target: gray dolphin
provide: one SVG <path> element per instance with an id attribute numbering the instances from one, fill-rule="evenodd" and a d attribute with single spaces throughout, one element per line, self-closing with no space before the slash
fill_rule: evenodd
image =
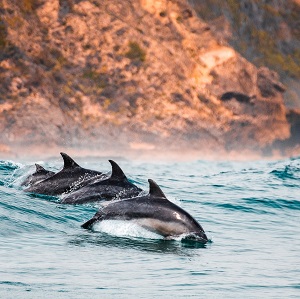
<path id="1" fill-rule="evenodd" d="M 36 168 L 36 171 L 32 174 L 29 175 L 21 184 L 21 186 L 29 186 L 39 182 L 50 177 L 55 174 L 55 172 L 47 170 L 45 168 L 38 164 L 35 164 Z"/>
<path id="2" fill-rule="evenodd" d="M 142 190 L 130 182 L 129 181 L 124 173 L 117 163 L 112 160 L 109 160 L 112 168 L 111 176 L 103 180 L 91 183 L 69 194 L 61 200 L 61 203 L 66 204 L 80 204 L 99 201 L 104 200 L 111 200 L 117 197 L 120 199 L 133 197 L 138 195 Z"/>
<path id="3" fill-rule="evenodd" d="M 54 196 L 70 192 L 75 189 L 82 187 L 94 180 L 106 178 L 107 176 L 101 172 L 96 171 L 83 168 L 76 163 L 71 157 L 64 153 L 60 153 L 63 159 L 64 163 L 63 169 L 57 173 L 48 178 L 33 185 L 23 191 L 28 192 L 42 194 Z"/>
<path id="4" fill-rule="evenodd" d="M 149 179 L 149 194 L 147 195 L 119 201 L 112 202 L 108 205 L 100 209 L 94 216 L 94 217 L 82 225 L 83 228 L 92 228 L 93 224 L 99 221 L 108 220 L 118 220 L 133 221 L 139 225 L 149 230 L 159 234 L 167 238 L 187 234 L 189 239 L 198 241 L 202 243 L 207 243 L 208 239 L 201 225 L 189 214 L 184 210 L 168 200 L 160 188 L 153 180 Z"/>

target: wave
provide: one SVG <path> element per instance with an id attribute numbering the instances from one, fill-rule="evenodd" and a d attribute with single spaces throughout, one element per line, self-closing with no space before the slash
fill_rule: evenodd
<path id="1" fill-rule="evenodd" d="M 202 204 L 226 210 L 238 211 L 241 212 L 257 214 L 274 214 L 281 210 L 300 210 L 300 200 L 294 199 L 282 199 L 264 198 L 249 197 L 245 198 L 236 199 L 235 202 L 202 202 Z"/>
<path id="2" fill-rule="evenodd" d="M 248 198 L 242 198 L 242 201 L 245 201 L 247 204 L 252 205 L 261 206 L 274 209 L 283 209 L 300 210 L 300 200 L 278 199 L 258 198 L 250 197 Z"/>
<path id="3" fill-rule="evenodd" d="M 299 159 L 291 159 L 288 165 L 281 165 L 279 166 L 275 169 L 270 172 L 273 175 L 283 180 L 290 179 L 295 180 L 299 180 L 300 178 L 300 164 Z"/>
<path id="4" fill-rule="evenodd" d="M 16 163 L 12 161 L 10 161 L 0 160 L 0 170 L 2 174 L 2 171 L 11 171 L 16 169 L 20 167 L 21 164 L 20 163 Z"/>

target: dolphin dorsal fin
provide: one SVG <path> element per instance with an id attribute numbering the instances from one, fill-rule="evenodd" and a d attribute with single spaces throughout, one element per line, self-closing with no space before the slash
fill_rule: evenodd
<path id="1" fill-rule="evenodd" d="M 128 178 L 126 176 L 118 164 L 112 160 L 109 160 L 110 164 L 111 164 L 112 168 L 111 178 L 114 179 L 123 180 Z"/>
<path id="2" fill-rule="evenodd" d="M 64 165 L 63 167 L 64 169 L 67 168 L 79 167 L 79 166 L 71 157 L 66 154 L 62 152 L 60 153 L 64 161 Z"/>
<path id="3" fill-rule="evenodd" d="M 36 163 L 35 162 L 36 169 L 36 173 L 47 172 L 45 168 L 44 168 L 40 165 Z"/>
<path id="4" fill-rule="evenodd" d="M 159 197 L 167 199 L 166 198 L 166 197 L 162 190 L 160 188 L 156 183 L 156 182 L 151 179 L 148 179 L 149 185 L 149 195 L 155 197 Z"/>

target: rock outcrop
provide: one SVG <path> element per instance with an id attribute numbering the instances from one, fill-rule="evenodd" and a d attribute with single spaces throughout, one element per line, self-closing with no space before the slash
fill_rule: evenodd
<path id="1" fill-rule="evenodd" d="M 227 44 L 212 33 L 209 25 L 200 19 L 187 1 L 113 0 L 100 1 L 56 0 L 3 0 L 0 24 L 0 132 L 0 148 L 14 152 L 22 145 L 22 151 L 40 145 L 49 148 L 56 146 L 80 148 L 95 148 L 98 152 L 107 150 L 132 151 L 139 153 L 146 150 L 150 153 L 159 151 L 180 152 L 186 149 L 199 153 L 222 153 L 230 151 L 251 151 L 261 153 L 275 141 L 290 139 L 290 129 L 282 96 L 285 88 L 279 81 L 277 74 L 264 67 L 258 68 L 242 57 Z"/>
<path id="2" fill-rule="evenodd" d="M 195 0 L 190 1 L 198 14 L 211 26 L 212 30 L 219 38 L 224 40 L 234 47 L 243 56 L 257 66 L 265 65 L 276 71 L 280 74 L 281 79 L 287 87 L 287 91 L 284 95 L 285 104 L 290 108 L 300 108 L 300 85 L 299 81 L 300 77 L 300 1 L 296 0 L 263 0 L 259 1 L 251 0 L 215 0 L 207 1 Z"/>

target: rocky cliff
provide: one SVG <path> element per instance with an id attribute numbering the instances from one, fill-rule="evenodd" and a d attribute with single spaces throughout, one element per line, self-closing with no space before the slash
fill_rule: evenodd
<path id="1" fill-rule="evenodd" d="M 284 98 L 286 105 L 291 108 L 300 108 L 300 85 L 299 81 L 300 77 L 300 0 L 262 0 L 258 1 L 252 0 L 212 0 L 208 1 L 198 0 L 189 0 L 200 17 L 207 21 L 216 35 L 221 39 L 225 40 L 247 59 L 252 62 L 257 66 L 267 66 L 276 71 L 280 74 L 280 79 L 286 84 L 287 88 Z"/>
<path id="2" fill-rule="evenodd" d="M 232 151 L 241 152 L 271 153 L 274 142 L 291 139 L 291 126 L 287 119 L 283 96 L 285 89 L 277 74 L 265 67 L 258 68 L 241 56 L 223 39 L 218 37 L 208 24 L 198 17 L 191 5 L 186 0 L 139 0 L 96 0 L 90 1 L 68 0 L 3 0 L 1 7 L 0 34 L 0 140 L 2 152 L 19 153 L 31 150 L 38 145 L 44 147 L 43 153 L 54 147 L 64 147 L 96 149 L 98 154 L 107 151 L 121 154 L 127 151 L 137 155 L 146 150 L 150 155 L 159 152 L 181 153 L 184 149 L 200 154 L 218 154 Z"/>

